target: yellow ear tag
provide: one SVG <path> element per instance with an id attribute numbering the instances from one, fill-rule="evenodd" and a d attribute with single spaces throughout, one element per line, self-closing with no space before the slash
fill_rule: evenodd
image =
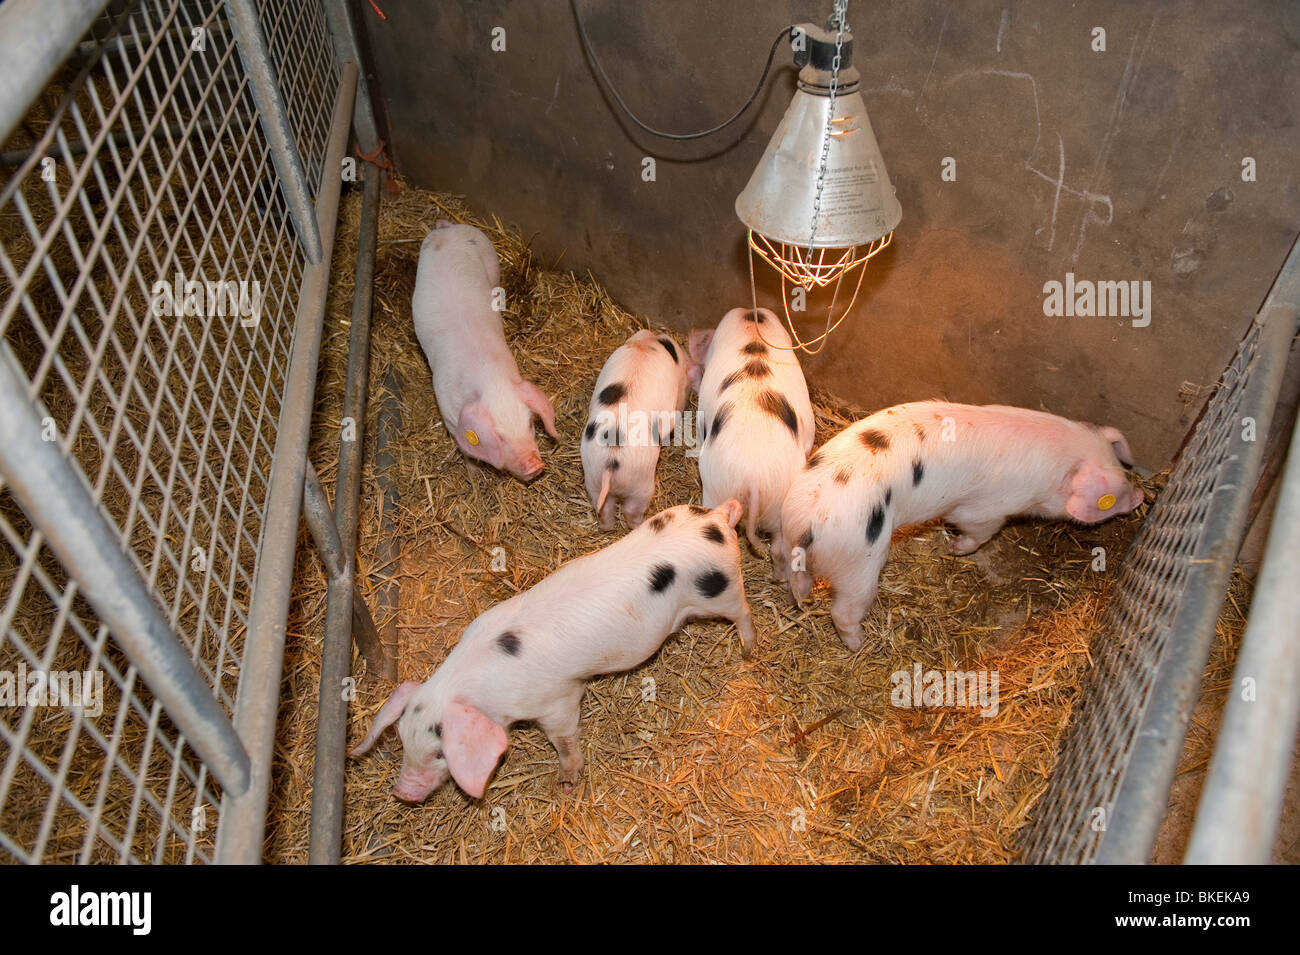
<path id="1" fill-rule="evenodd" d="M 1097 503 L 1098 510 L 1107 511 L 1114 507 L 1116 503 L 1116 497 L 1112 494 L 1106 494 L 1099 499 Z"/>
<path id="2" fill-rule="evenodd" d="M 466 430 L 465 435 L 466 439 L 471 446 L 477 446 L 479 443 L 479 438 L 476 432 L 472 430 Z M 1110 496 L 1111 506 L 1114 502 L 1114 498 Z"/>

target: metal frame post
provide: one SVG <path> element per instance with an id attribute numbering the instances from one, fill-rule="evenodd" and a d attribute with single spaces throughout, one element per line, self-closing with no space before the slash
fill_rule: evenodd
<path id="1" fill-rule="evenodd" d="M 1300 711 L 1300 592 L 1295 585 L 1296 568 L 1300 563 L 1300 420 L 1295 428 L 1262 568 L 1257 583 L 1217 743 L 1202 794 L 1185 860 L 1188 864 L 1268 864 L 1278 826 Z M 1246 679 L 1253 681 L 1254 693 L 1248 698 L 1243 691 Z"/>
<path id="2" fill-rule="evenodd" d="M 227 15 L 249 82 L 249 88 L 259 114 L 259 121 L 268 144 L 279 182 L 305 256 L 312 265 L 320 264 L 326 244 L 323 239 L 324 228 L 318 221 L 301 156 L 297 148 L 284 100 L 277 81 L 275 69 L 253 0 L 225 0 Z M 327 191 L 322 180 L 322 193 Z"/>
<path id="3" fill-rule="evenodd" d="M 4 70 L 0 70 L 0 142 L 5 142 L 54 74 L 64 63 L 91 24 L 107 5 L 107 0 L 9 0 L 0 7 L 0 35 L 6 39 Z"/>
<path id="4" fill-rule="evenodd" d="M 261 861 L 288 612 L 317 371 L 329 283 L 330 262 L 340 201 L 341 166 L 347 147 L 358 73 L 356 62 L 342 63 L 315 215 L 324 250 L 320 260 L 304 270 L 288 372 L 275 447 L 243 663 L 236 703 L 235 728 L 250 750 L 252 774 L 248 790 L 239 797 L 224 795 L 217 841 L 217 862 L 250 864 Z M 284 116 L 270 125 L 288 128 Z"/>
<path id="5" fill-rule="evenodd" d="M 337 61 L 342 62 L 353 61 L 362 65 L 355 27 L 345 0 L 324 0 L 323 7 L 326 20 L 333 38 Z M 359 74 L 356 101 L 353 118 L 353 129 L 360 149 L 366 153 L 372 153 L 379 147 L 379 136 L 368 84 L 363 70 Z"/>
<path id="6" fill-rule="evenodd" d="M 1099 864 L 1144 864 L 1150 859 L 1198 694 L 1236 554 L 1244 532 L 1251 494 L 1236 492 L 1244 485 L 1254 486 L 1263 452 L 1264 440 L 1238 441 L 1235 450 L 1222 465 L 1196 551 L 1189 559 L 1198 566 L 1189 579 L 1170 627 L 1170 640 L 1132 747 L 1127 769 L 1114 798 L 1106 831 L 1095 858 Z M 1255 416 L 1257 436 L 1267 435 L 1293 329 L 1275 312 L 1255 318 L 1262 325 L 1251 378 L 1241 399 L 1244 412 Z"/>
<path id="7" fill-rule="evenodd" d="M 330 580 L 322 653 L 313 780 L 309 861 L 313 864 L 336 864 L 340 861 L 346 749 L 347 699 L 342 690 L 350 669 L 355 597 L 355 559 L 366 397 L 368 389 L 369 340 L 379 203 L 379 170 L 371 166 L 365 179 L 356 269 L 343 414 L 354 430 L 350 438 L 341 441 L 336 482 L 335 518 L 340 552 L 339 573 Z M 374 639 L 371 654 L 383 652 L 372 624 L 370 634 Z"/>

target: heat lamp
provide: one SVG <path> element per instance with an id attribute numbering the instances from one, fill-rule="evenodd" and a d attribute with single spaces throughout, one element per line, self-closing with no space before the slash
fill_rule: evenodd
<path id="1" fill-rule="evenodd" d="M 785 314 L 796 348 L 812 352 L 844 320 L 856 300 L 868 260 L 888 246 L 901 217 L 901 207 L 895 195 L 861 94 L 859 73 L 852 65 L 852 36 L 847 26 L 847 2 L 838 2 L 826 28 L 806 23 L 792 29 L 792 43 L 799 72 L 797 91 L 749 181 L 734 203 L 737 215 L 747 228 L 752 289 L 755 257 L 780 274 Z M 790 300 L 795 287 L 810 291 L 832 288 L 825 332 L 810 341 L 801 340 L 790 317 Z M 852 285 L 852 295 L 844 296 L 845 279 Z M 835 319 L 836 306 L 849 298 Z"/>
<path id="2" fill-rule="evenodd" d="M 857 69 L 852 66 L 853 39 L 847 21 L 848 0 L 833 0 L 833 11 L 824 28 L 808 22 L 782 31 L 773 42 L 763 73 L 748 100 L 729 118 L 707 129 L 683 134 L 658 130 L 639 119 L 614 87 L 594 51 L 575 0 L 569 0 L 585 54 L 615 103 L 638 128 L 655 137 L 682 142 L 710 136 L 735 123 L 756 102 L 779 44 L 788 39 L 799 71 L 797 90 L 750 180 L 735 202 L 737 216 L 747 226 L 751 292 L 756 310 L 755 256 L 781 276 L 783 307 L 795 348 L 814 354 L 847 316 L 856 301 L 868 261 L 888 246 L 902 215 L 868 117 Z M 789 313 L 796 288 L 806 294 L 830 288 L 826 329 L 814 339 L 801 340 Z M 852 287 L 851 295 L 844 294 L 846 278 Z"/>

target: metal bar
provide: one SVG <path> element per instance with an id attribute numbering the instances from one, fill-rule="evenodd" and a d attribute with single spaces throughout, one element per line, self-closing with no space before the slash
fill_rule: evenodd
<path id="1" fill-rule="evenodd" d="M 314 467 L 309 458 L 305 463 L 302 507 L 303 515 L 331 582 L 341 578 L 345 572 L 344 554 L 333 511 Z"/>
<path id="2" fill-rule="evenodd" d="M 107 4 L 107 0 L 9 0 L 0 7 L 0 35 L 2 42 L 4 69 L 0 71 L 0 142 L 5 142 L 52 77 L 63 64 L 94 20 Z"/>
<path id="3" fill-rule="evenodd" d="M 372 617 L 355 581 L 355 559 L 366 403 L 369 387 L 370 334 L 378 222 L 380 170 L 372 166 L 367 169 L 359 228 L 358 251 L 343 411 L 344 420 L 351 423 L 350 436 L 344 435 L 340 448 L 338 473 L 336 481 L 336 516 L 348 573 L 353 582 L 353 636 L 371 674 L 392 680 L 396 672 L 395 662 L 385 650 Z M 332 674 L 340 680 L 347 676 L 347 659 L 341 656 L 336 661 L 340 670 Z M 343 728 L 338 745 L 342 746 Z"/>
<path id="4" fill-rule="evenodd" d="M 223 796 L 216 855 L 218 862 L 252 864 L 261 860 L 290 592 L 306 464 L 306 457 L 330 268 L 330 254 L 323 254 L 320 261 L 304 269 L 293 341 L 274 451 L 246 642 L 236 703 L 235 728 L 250 747 L 251 779 L 247 792 L 238 797 Z M 340 198 L 341 163 L 346 151 L 358 70 L 355 63 L 344 63 L 340 70 L 340 82 L 334 104 L 316 219 L 325 251 L 332 252 Z"/>
<path id="5" fill-rule="evenodd" d="M 112 528 L 56 442 L 43 440 L 41 410 L 28 397 L 22 374 L 7 342 L 0 347 L 0 470 L 9 489 L 62 563 L 180 731 L 229 794 L 244 792 L 250 781 L 250 758 L 228 719 L 191 661 L 190 654 L 166 622 Z"/>
<path id="6" fill-rule="evenodd" d="M 324 0 L 323 7 L 326 20 L 334 43 L 336 59 L 340 62 L 352 61 L 362 65 L 356 31 L 345 0 Z M 357 96 L 353 119 L 353 130 L 361 151 L 370 154 L 378 148 L 379 139 L 372 101 L 364 70 L 359 75 Z"/>
<path id="7" fill-rule="evenodd" d="M 136 129 L 122 130 L 111 134 L 106 140 L 119 147 L 129 146 L 134 150 L 138 142 L 165 135 L 170 139 L 183 139 L 189 131 L 186 125 L 175 124 L 168 126 L 157 126 L 148 132 Z M 91 147 L 86 141 L 79 138 L 69 141 L 66 150 L 56 143 L 42 153 L 42 157 L 47 156 L 58 159 L 85 154 Z M 19 166 L 35 152 L 36 148 L 23 148 L 0 153 L 0 165 Z M 212 124 L 208 121 L 201 121 L 193 127 L 209 135 L 212 130 Z"/>
<path id="8" fill-rule="evenodd" d="M 1184 862 L 1191 864 L 1268 864 L 1277 830 L 1300 713 L 1300 590 L 1296 586 L 1296 568 L 1300 563 L 1300 421 L 1294 431 L 1265 556 L 1252 601 L 1248 625 L 1240 649 L 1218 739 L 1202 794 Z M 1244 690 L 1249 679 L 1253 692 L 1248 698 Z"/>
<path id="9" fill-rule="evenodd" d="M 385 648 L 386 669 L 376 674 L 389 681 L 397 681 L 396 659 L 399 649 L 396 618 L 401 596 L 396 572 L 401 553 L 401 542 L 398 535 L 396 515 L 400 494 L 392 475 L 397 463 L 396 456 L 388 447 L 400 439 L 402 427 L 400 396 L 402 387 L 400 374 L 390 365 L 384 372 L 382 396 L 377 423 L 375 467 L 381 499 L 380 537 L 377 547 L 376 570 L 371 576 L 378 612 L 384 624 L 380 632 L 380 638 Z"/>
<path id="10" fill-rule="evenodd" d="M 1149 861 L 1168 798 L 1190 718 L 1196 702 L 1235 557 L 1244 531 L 1251 494 L 1238 491 L 1255 483 L 1290 343 L 1295 330 L 1289 309 L 1272 309 L 1255 319 L 1262 327 L 1251 377 L 1241 400 L 1242 413 L 1255 419 L 1255 435 L 1262 440 L 1243 440 L 1239 429 L 1235 449 L 1222 466 L 1195 553 L 1189 558 L 1197 565 L 1195 574 L 1190 574 L 1170 631 L 1170 640 L 1134 742 L 1095 861 L 1102 864 L 1143 864 Z"/>
<path id="11" fill-rule="evenodd" d="M 370 323 L 377 237 L 380 172 L 371 166 L 366 174 L 360 223 L 343 413 L 344 432 L 341 437 L 336 485 L 335 517 L 341 555 L 339 576 L 330 582 L 322 654 L 313 779 L 309 858 L 311 864 L 339 864 L 341 848 L 348 694 L 343 692 L 350 668 L 355 601 L 355 555 L 366 399 L 368 385 Z"/>
<path id="12" fill-rule="evenodd" d="M 311 265 L 320 264 L 323 253 L 322 228 L 318 222 L 306 173 L 277 79 L 276 72 L 258 17 L 253 0 L 225 0 L 227 15 L 249 82 L 249 88 L 259 113 L 259 121 L 268 144 L 275 169 L 304 253 Z M 322 192 L 326 191 L 322 179 Z"/>

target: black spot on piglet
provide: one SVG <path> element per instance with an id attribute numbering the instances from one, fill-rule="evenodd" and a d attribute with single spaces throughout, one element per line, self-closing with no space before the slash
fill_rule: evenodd
<path id="1" fill-rule="evenodd" d="M 719 526 L 712 523 L 707 523 L 703 530 L 703 536 L 707 539 L 720 544 L 725 542 L 725 535 Z"/>
<path id="2" fill-rule="evenodd" d="M 589 441 L 593 439 L 595 435 L 597 424 L 594 420 L 587 424 L 584 434 L 585 439 Z"/>
<path id="3" fill-rule="evenodd" d="M 608 461 L 606 465 L 606 470 L 613 472 L 618 471 L 621 466 L 621 463 L 618 459 L 614 458 Z"/>
<path id="4" fill-rule="evenodd" d="M 605 405 L 616 405 L 627 393 L 626 385 L 620 382 L 616 382 L 605 387 L 598 395 L 598 401 Z"/>
<path id="5" fill-rule="evenodd" d="M 733 384 L 745 380 L 757 380 L 771 376 L 772 372 L 770 366 L 764 361 L 760 359 L 752 359 L 741 368 L 733 372 L 725 378 L 719 387 L 719 391 L 725 390 Z"/>
<path id="6" fill-rule="evenodd" d="M 692 514 L 699 515 L 701 516 L 710 513 L 709 509 L 700 505 L 694 504 L 689 504 L 688 508 Z"/>
<path id="7" fill-rule="evenodd" d="M 837 484 L 846 485 L 850 481 L 853 471 L 852 466 L 846 465 L 837 469 L 834 475 L 834 479 Z"/>
<path id="8" fill-rule="evenodd" d="M 890 442 L 888 436 L 883 432 L 876 429 L 866 429 L 859 434 L 859 438 L 864 445 L 873 452 L 887 450 L 890 446 Z"/>
<path id="9" fill-rule="evenodd" d="M 661 593 L 672 584 L 676 576 L 675 568 L 670 564 L 659 564 L 652 569 L 650 580 L 650 587 L 653 592 Z"/>
<path id="10" fill-rule="evenodd" d="M 671 339 L 667 337 L 660 337 L 657 340 L 669 353 L 675 363 L 679 362 L 677 349 Z"/>
<path id="11" fill-rule="evenodd" d="M 518 656 L 521 648 L 521 643 L 519 637 L 512 632 L 507 631 L 498 636 L 497 641 L 498 647 L 509 656 Z"/>
<path id="12" fill-rule="evenodd" d="M 820 466 L 825 460 L 825 454 L 820 450 L 811 455 L 813 456 L 809 459 L 806 466 L 809 471 Z"/>
<path id="13" fill-rule="evenodd" d="M 912 482 L 914 487 L 920 484 L 924 475 L 924 467 L 921 461 L 918 459 L 913 462 L 912 471 Z"/>
<path id="14" fill-rule="evenodd" d="M 652 530 L 657 533 L 662 531 L 673 518 L 673 513 L 665 511 L 659 514 L 654 517 L 649 521 L 649 525 Z"/>
<path id="15" fill-rule="evenodd" d="M 762 409 L 782 421 L 794 436 L 798 437 L 798 421 L 796 412 L 783 394 L 771 389 L 766 389 L 757 396 L 757 402 Z"/>
<path id="16" fill-rule="evenodd" d="M 881 535 L 884 526 L 885 516 L 885 511 L 883 505 L 876 505 L 873 509 L 870 515 L 866 531 L 866 537 L 869 544 L 874 544 Z"/>
<path id="17" fill-rule="evenodd" d="M 713 569 L 698 576 L 695 582 L 698 593 L 707 598 L 713 598 L 725 591 L 729 585 L 729 580 L 725 574 L 717 569 Z"/>
<path id="18" fill-rule="evenodd" d="M 768 350 L 764 343 L 755 339 L 742 347 L 741 351 L 743 354 L 755 356 L 767 356 Z"/>
<path id="19" fill-rule="evenodd" d="M 715 440 L 722 429 L 732 410 L 733 405 L 729 402 L 723 404 L 718 410 L 713 420 L 711 428 L 709 432 L 707 440 Z"/>

